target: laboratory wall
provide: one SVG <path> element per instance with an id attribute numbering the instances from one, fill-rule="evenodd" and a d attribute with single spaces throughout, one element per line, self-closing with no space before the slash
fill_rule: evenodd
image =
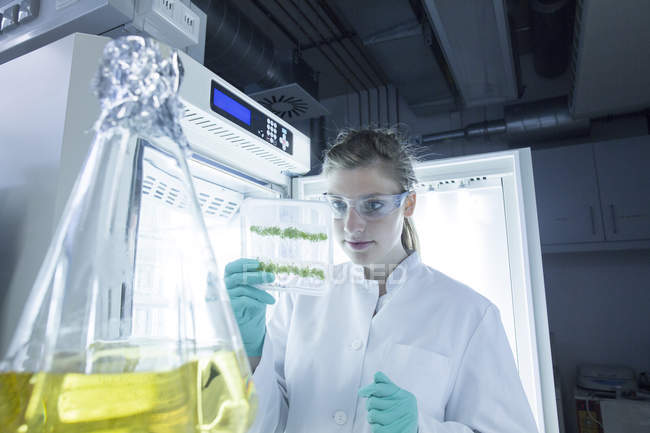
<path id="1" fill-rule="evenodd" d="M 610 365 L 622 365 L 631 367 L 638 373 L 643 371 L 650 372 L 650 250 L 633 250 L 629 251 L 603 251 L 578 253 L 544 254 L 543 261 L 549 323 L 554 363 L 559 371 L 562 382 L 562 394 L 567 433 L 577 433 L 575 405 L 573 398 L 576 376 L 576 367 L 583 362 Z"/>

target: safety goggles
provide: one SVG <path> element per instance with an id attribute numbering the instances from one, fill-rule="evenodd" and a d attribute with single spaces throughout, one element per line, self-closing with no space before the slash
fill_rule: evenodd
<path id="1" fill-rule="evenodd" d="M 368 195 L 360 197 L 356 199 L 352 199 L 338 195 L 324 193 L 323 198 L 328 201 L 333 213 L 334 219 L 340 219 L 345 218 L 349 209 L 355 209 L 358 214 L 363 218 L 367 220 L 374 220 L 382 218 L 393 212 L 393 211 L 402 206 L 406 198 L 411 192 L 407 191 L 398 194 L 376 195 Z"/>

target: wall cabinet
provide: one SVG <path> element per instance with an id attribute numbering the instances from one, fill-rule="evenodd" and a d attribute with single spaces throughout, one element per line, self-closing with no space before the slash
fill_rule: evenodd
<path id="1" fill-rule="evenodd" d="M 643 136 L 532 151 L 541 241 L 544 250 L 549 252 L 558 251 L 589 250 L 619 248 L 650 248 L 650 136 Z"/>
<path id="2" fill-rule="evenodd" d="M 573 146 L 533 151 L 533 163 L 541 244 L 557 244 L 602 241 L 604 237 L 592 144 L 582 144 Z"/>
<path id="3" fill-rule="evenodd" d="M 598 178 L 606 240 L 620 241 L 650 239 L 650 136 L 645 136 L 626 139 L 615 142 L 600 142 L 594 144 L 595 159 Z"/>

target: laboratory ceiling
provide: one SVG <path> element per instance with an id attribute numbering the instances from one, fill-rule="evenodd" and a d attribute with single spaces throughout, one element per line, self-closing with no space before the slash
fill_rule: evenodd
<path id="1" fill-rule="evenodd" d="M 458 89 L 448 65 L 449 55 L 441 49 L 429 12 L 434 2 L 411 0 L 244 0 L 230 3 L 231 8 L 225 11 L 221 9 L 223 2 L 197 2 L 208 14 L 208 53 L 210 49 L 210 27 L 223 26 L 215 16 L 233 15 L 237 9 L 272 43 L 276 59 L 293 59 L 300 56 L 316 75 L 318 83 L 317 100 L 388 85 L 398 88 L 401 96 L 409 105 L 422 106 L 428 104 L 443 109 L 451 109 L 464 101 L 458 99 Z M 531 51 L 528 0 L 513 0 L 503 13 L 507 14 L 514 37 L 511 46 L 515 56 Z M 472 56 L 471 50 L 480 48 L 476 43 L 468 43 L 463 51 L 465 56 Z M 438 10 L 449 9 L 452 2 L 438 2 Z M 463 31 L 463 19 L 456 19 L 457 31 Z M 250 88 L 251 82 L 239 82 L 240 87 Z M 485 32 L 496 33 L 496 28 L 479 29 Z M 493 4 L 491 0 L 484 3 L 491 9 Z M 467 17 L 467 25 L 471 24 L 471 17 Z"/>
<path id="2" fill-rule="evenodd" d="M 650 7 L 642 2 L 631 1 L 614 9 L 609 0 L 588 0 L 577 5 L 574 0 L 392 0 L 192 0 L 208 14 L 208 34 L 206 44 L 206 65 L 249 93 L 297 81 L 318 100 L 391 86 L 418 116 L 471 107 L 510 103 L 528 99 L 536 100 L 557 96 L 559 87 L 551 85 L 556 79 L 566 84 L 558 92 L 567 95 L 573 108 L 602 103 L 602 114 L 610 114 L 648 107 L 650 95 L 638 86 L 643 85 L 650 62 L 637 54 L 643 45 L 650 46 L 650 32 L 641 18 Z M 598 89 L 622 71 L 630 77 L 612 88 L 610 101 L 604 92 L 579 93 L 581 83 Z M 236 45 L 238 54 L 249 52 L 244 60 L 228 55 Z M 628 85 L 628 100 L 620 100 L 621 87 Z M 603 63 L 603 56 L 613 57 Z"/>

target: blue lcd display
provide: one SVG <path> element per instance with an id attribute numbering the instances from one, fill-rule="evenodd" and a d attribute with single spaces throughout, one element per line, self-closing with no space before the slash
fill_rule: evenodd
<path id="1" fill-rule="evenodd" d="M 247 108 L 216 88 L 213 88 L 213 104 L 217 107 L 223 110 L 250 126 L 251 124 L 251 111 Z"/>

